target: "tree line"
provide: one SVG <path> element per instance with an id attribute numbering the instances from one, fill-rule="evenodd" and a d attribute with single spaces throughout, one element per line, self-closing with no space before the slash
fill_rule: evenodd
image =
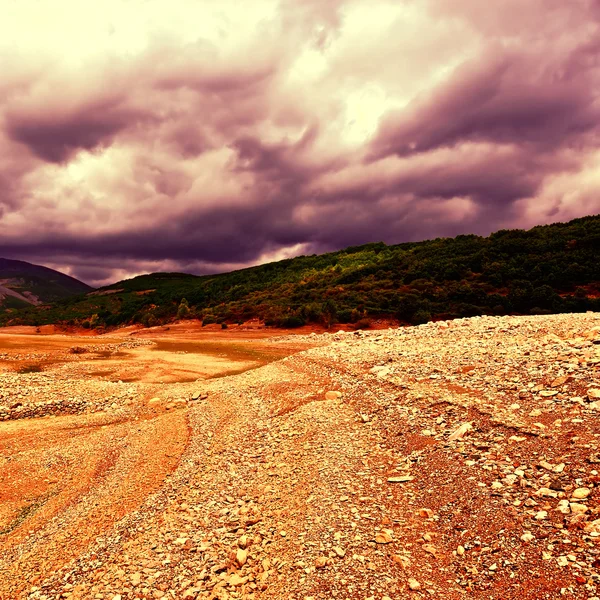
<path id="1" fill-rule="evenodd" d="M 382 317 L 416 325 L 432 319 L 463 317 L 485 314 L 541 314 L 600 310 L 600 216 L 592 216 L 527 230 L 501 230 L 486 237 L 467 235 L 394 245 L 372 243 L 321 255 L 303 256 L 223 274 L 198 277 L 184 274 L 162 273 L 142 276 L 104 288 L 101 294 L 79 296 L 41 307 L 5 311 L 0 317 L 2 324 L 30 324 L 59 323 L 108 328 L 134 323 L 150 326 L 171 322 L 176 319 L 199 318 L 205 323 L 239 323 L 259 318 L 268 326 L 295 327 L 316 322 L 329 327 L 337 322 L 366 326 L 371 318 Z"/>

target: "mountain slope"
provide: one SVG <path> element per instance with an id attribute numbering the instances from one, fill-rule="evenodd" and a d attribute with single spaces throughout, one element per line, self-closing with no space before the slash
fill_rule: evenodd
<path id="1" fill-rule="evenodd" d="M 56 301 L 79 294 L 87 293 L 93 289 L 86 284 L 74 278 L 49 268 L 28 263 L 23 261 L 0 258 L 0 310 L 21 308 L 33 305 Z"/>
<path id="2" fill-rule="evenodd" d="M 381 243 L 368 244 L 322 255 L 303 256 L 223 274 L 200 277 L 175 273 L 160 273 L 136 277 L 93 292 L 82 298 L 71 298 L 53 305 L 20 311 L 10 316 L 15 324 L 75 322 L 92 326 L 113 326 L 136 322 L 152 325 L 168 322 L 175 318 L 200 317 L 205 323 L 245 321 L 256 317 L 267 324 L 291 327 L 313 322 L 325 324 L 359 322 L 377 316 L 418 324 L 437 317 L 446 318 L 474 316 L 480 314 L 528 314 L 574 312 L 600 309 L 600 216 L 590 216 L 569 222 L 537 227 L 530 230 L 503 230 L 486 237 L 467 235 L 391 246 Z"/>

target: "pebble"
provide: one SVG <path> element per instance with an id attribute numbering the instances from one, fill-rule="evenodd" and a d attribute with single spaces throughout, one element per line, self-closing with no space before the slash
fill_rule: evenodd
<path id="1" fill-rule="evenodd" d="M 578 488 L 573 491 L 572 496 L 573 498 L 578 499 L 583 499 L 587 498 L 590 494 L 591 490 L 587 488 Z"/>
<path id="2" fill-rule="evenodd" d="M 597 596 L 597 545 L 600 529 L 595 498 L 600 450 L 596 436 L 600 415 L 590 408 L 600 348 L 585 337 L 597 315 L 546 315 L 537 317 L 486 317 L 406 328 L 338 335 L 332 348 L 324 343 L 329 334 L 311 339 L 324 345 L 240 376 L 202 382 L 216 402 L 187 404 L 192 435 L 184 458 L 156 495 L 144 500 L 138 521 L 134 510 L 121 525 L 107 533 L 96 558 L 88 556 L 43 581 L 27 600 L 76 597 L 76 585 L 83 585 L 81 598 L 111 598 L 117 589 L 123 597 L 181 598 L 289 598 L 348 597 L 380 599 L 402 598 L 404 581 L 416 596 L 489 599 L 500 582 L 505 597 L 569 597 L 568 584 L 584 598 Z M 142 399 L 156 393 L 162 405 L 197 396 L 198 383 L 183 385 L 175 394 L 155 385 Z M 14 399 L 2 400 L 2 406 L 12 406 Z M 327 395 L 332 402 L 312 402 Z"/>
<path id="3" fill-rule="evenodd" d="M 388 544 L 392 542 L 393 540 L 391 533 L 391 532 L 387 531 L 377 532 L 375 539 L 376 543 L 381 544 Z"/>

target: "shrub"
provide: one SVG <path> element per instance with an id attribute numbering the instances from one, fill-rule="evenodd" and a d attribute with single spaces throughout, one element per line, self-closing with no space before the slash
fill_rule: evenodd
<path id="1" fill-rule="evenodd" d="M 305 325 L 305 321 L 299 316 L 295 315 L 291 315 L 284 318 L 280 321 L 280 326 L 284 328 L 296 328 L 301 327 Z"/>
<path id="2" fill-rule="evenodd" d="M 338 318 L 339 322 L 344 324 L 352 322 L 352 310 L 348 309 L 343 309 L 339 311 L 338 312 Z"/>
<path id="3" fill-rule="evenodd" d="M 320 322 L 322 317 L 322 311 L 321 306 L 315 303 L 311 303 L 302 306 L 299 312 L 299 316 L 307 322 Z"/>
<path id="4" fill-rule="evenodd" d="M 88 352 L 87 348 L 83 347 L 75 346 L 76 347 L 71 347 L 69 351 L 72 354 L 77 354 L 77 355 L 86 353 Z"/>
<path id="5" fill-rule="evenodd" d="M 190 314 L 190 310 L 187 299 L 183 297 L 179 305 L 177 313 L 177 319 L 183 319 L 189 316 Z"/>
<path id="6" fill-rule="evenodd" d="M 154 314 L 151 313 L 147 313 L 142 316 L 141 321 L 142 325 L 147 328 L 153 327 L 157 325 L 158 321 Z"/>
<path id="7" fill-rule="evenodd" d="M 431 312 L 424 310 L 420 310 L 415 312 L 411 319 L 411 323 L 415 325 L 427 323 L 431 320 Z"/>
<path id="8" fill-rule="evenodd" d="M 364 310 L 353 309 L 351 312 L 350 323 L 354 323 L 358 322 L 361 318 L 365 318 L 368 311 Z"/>
<path id="9" fill-rule="evenodd" d="M 368 329 L 370 328 L 372 324 L 371 320 L 366 318 L 363 318 L 359 320 L 353 325 L 356 330 L 363 329 Z"/>

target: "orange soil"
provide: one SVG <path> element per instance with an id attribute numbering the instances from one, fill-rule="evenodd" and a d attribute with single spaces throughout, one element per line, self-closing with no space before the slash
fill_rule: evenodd
<path id="1" fill-rule="evenodd" d="M 0 598 L 13 598 L 72 559 L 123 516 L 134 510 L 161 485 L 165 477 L 175 469 L 188 440 L 186 411 L 179 410 L 165 413 L 136 413 L 113 415 L 104 413 L 6 422 L 0 430 L 0 512 L 0 529 L 5 535 L 0 536 Z M 44 532 L 44 539 L 33 547 L 28 547 L 27 540 L 32 531 Z"/>

